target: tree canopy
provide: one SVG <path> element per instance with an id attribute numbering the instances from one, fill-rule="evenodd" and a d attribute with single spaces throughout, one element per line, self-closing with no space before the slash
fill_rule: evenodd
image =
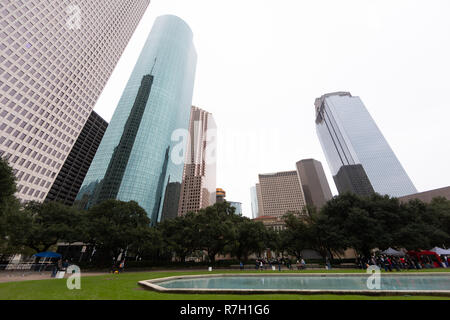
<path id="1" fill-rule="evenodd" d="M 168 260 L 175 256 L 180 262 L 185 262 L 187 257 L 204 252 L 213 265 L 218 254 L 230 254 L 240 260 L 246 260 L 255 252 L 259 257 L 264 250 L 270 249 L 278 254 L 288 254 L 300 258 L 305 249 L 317 250 L 325 259 L 352 247 L 361 255 L 369 255 L 372 249 L 403 248 L 410 250 L 430 249 L 435 246 L 450 247 L 450 201 L 443 198 L 435 198 L 429 204 L 416 199 L 402 204 L 398 199 L 374 194 L 366 198 L 349 193 L 336 196 L 330 200 L 319 210 L 308 207 L 303 214 L 288 212 L 284 215 L 285 229 L 280 231 L 269 230 L 261 223 L 235 214 L 235 209 L 227 202 L 217 203 L 204 209 L 158 223 L 153 228 L 144 209 L 135 202 L 109 200 L 83 211 L 54 202 L 31 202 L 21 205 L 14 195 L 16 191 L 14 173 L 7 161 L 0 159 L 0 249 L 2 253 L 9 252 L 14 253 L 30 251 L 37 252 L 46 251 L 59 242 L 71 243 L 80 242 L 94 246 L 98 261 L 109 261 L 125 251 L 143 259 Z"/>

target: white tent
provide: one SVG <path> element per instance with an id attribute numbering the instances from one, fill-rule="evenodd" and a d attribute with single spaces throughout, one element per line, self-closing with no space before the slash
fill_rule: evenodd
<path id="1" fill-rule="evenodd" d="M 382 254 L 393 256 L 405 256 L 405 253 L 400 251 L 398 251 L 392 248 L 388 248 L 387 250 L 383 251 L 382 250 Z"/>
<path id="2" fill-rule="evenodd" d="M 429 251 L 435 252 L 439 255 L 450 255 L 450 250 L 443 249 L 443 248 L 436 247 L 432 249 Z"/>

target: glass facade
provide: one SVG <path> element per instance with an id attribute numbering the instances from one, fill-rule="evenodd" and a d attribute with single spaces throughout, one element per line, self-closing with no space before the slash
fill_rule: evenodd
<path id="1" fill-rule="evenodd" d="M 359 97 L 354 97 L 348 92 L 338 92 L 325 95 L 317 99 L 315 104 L 316 110 L 316 130 L 332 174 L 335 179 L 341 167 L 361 164 L 375 192 L 392 196 L 398 197 L 418 192 L 412 182 Z"/>
<path id="2" fill-rule="evenodd" d="M 242 203 L 238 202 L 229 202 L 231 207 L 234 207 L 235 209 L 235 213 L 236 215 L 240 215 L 244 214 L 242 212 Z"/>
<path id="3" fill-rule="evenodd" d="M 104 134 L 109 124 L 93 110 L 78 138 L 50 190 L 46 197 L 45 201 L 56 201 L 63 202 L 65 205 L 72 206 L 78 193 L 92 161 L 100 144 Z"/>
<path id="4" fill-rule="evenodd" d="M 252 218 L 254 219 L 258 217 L 259 216 L 258 209 L 258 201 L 256 185 L 250 188 L 251 202 Z"/>
<path id="5" fill-rule="evenodd" d="M 171 137 L 179 128 L 187 132 L 191 107 L 197 59 L 197 55 L 193 43 L 193 35 L 188 25 L 177 16 L 167 15 L 157 18 L 141 54 L 126 87 L 77 197 L 85 208 L 108 198 L 126 201 L 134 200 L 146 210 L 153 223 L 160 221 L 164 205 L 178 203 L 178 199 L 167 199 L 172 196 L 179 197 L 179 192 L 174 192 L 175 188 L 167 187 L 181 184 L 184 161 L 174 161 L 175 157 L 184 159 L 178 151 L 180 143 L 184 142 L 181 136 Z"/>

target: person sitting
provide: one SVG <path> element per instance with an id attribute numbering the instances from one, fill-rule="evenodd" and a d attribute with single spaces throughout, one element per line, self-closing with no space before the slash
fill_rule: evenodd
<path id="1" fill-rule="evenodd" d="M 419 263 L 420 262 L 416 260 L 415 263 L 416 269 L 419 269 L 417 270 L 422 269 L 422 265 Z"/>
<path id="2" fill-rule="evenodd" d="M 401 271 L 400 268 L 400 263 L 399 259 L 394 257 L 393 260 L 394 262 L 394 266 L 397 272 Z"/>
<path id="3" fill-rule="evenodd" d="M 390 258 L 388 256 L 385 260 L 385 263 L 387 268 L 391 273 L 392 271 L 392 263 Z"/>
<path id="4" fill-rule="evenodd" d="M 62 265 L 63 270 L 66 271 L 67 271 L 67 269 L 69 266 L 69 261 L 66 259 Z"/>

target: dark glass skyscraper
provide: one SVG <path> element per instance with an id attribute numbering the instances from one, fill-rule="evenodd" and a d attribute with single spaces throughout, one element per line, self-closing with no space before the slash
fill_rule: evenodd
<path id="1" fill-rule="evenodd" d="M 197 57 L 193 42 L 193 35 L 188 25 L 177 16 L 167 15 L 157 18 L 116 110 L 78 195 L 77 199 L 86 202 L 86 208 L 107 199 L 116 199 L 124 201 L 136 201 L 146 210 L 153 223 L 159 221 L 165 204 L 177 203 L 178 199 L 167 199 L 171 196 L 179 196 L 179 192 L 166 187 L 181 183 L 184 163 L 184 158 L 181 153 L 184 133 L 186 139 L 192 100 Z"/>
<path id="2" fill-rule="evenodd" d="M 93 159 L 104 134 L 109 124 L 93 110 L 78 138 L 53 184 L 45 200 L 46 201 L 58 201 L 70 206 L 73 204 Z"/>
<path id="3" fill-rule="evenodd" d="M 418 192 L 412 182 L 359 97 L 353 97 L 349 92 L 338 92 L 325 95 L 315 101 L 316 115 L 316 127 L 319 138 L 333 176 L 336 182 L 338 173 L 343 185 L 357 180 L 358 185 L 350 189 L 370 191 L 372 187 L 375 192 L 392 196 L 398 197 Z M 364 173 L 368 176 L 368 184 L 364 185 Z M 349 190 L 340 189 L 340 183 L 336 183 L 340 193 Z M 360 167 L 353 165 L 362 165 Z M 360 179 L 356 179 L 359 175 Z"/>

